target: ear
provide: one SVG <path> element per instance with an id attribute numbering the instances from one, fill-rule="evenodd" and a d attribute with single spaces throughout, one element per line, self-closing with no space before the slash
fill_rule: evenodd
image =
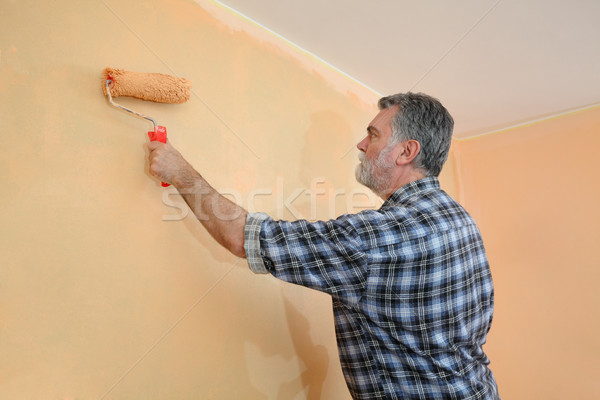
<path id="1" fill-rule="evenodd" d="M 396 160 L 396 165 L 405 165 L 410 164 L 419 153 L 421 148 L 420 143 L 416 140 L 411 139 L 401 143 L 401 148 Z"/>

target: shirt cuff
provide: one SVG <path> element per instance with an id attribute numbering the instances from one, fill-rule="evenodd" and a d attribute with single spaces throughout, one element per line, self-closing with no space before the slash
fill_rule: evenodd
<path id="1" fill-rule="evenodd" d="M 260 243 L 260 234 L 261 226 L 263 221 L 270 218 L 266 213 L 248 213 L 244 231 L 244 249 L 249 266 L 252 271 L 257 274 L 265 274 L 269 273 L 262 259 Z"/>

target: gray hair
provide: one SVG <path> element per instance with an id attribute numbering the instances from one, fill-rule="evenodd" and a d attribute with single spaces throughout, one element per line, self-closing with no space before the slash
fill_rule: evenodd
<path id="1" fill-rule="evenodd" d="M 420 152 L 414 160 L 416 168 L 422 169 L 427 176 L 438 176 L 447 158 L 450 147 L 454 122 L 452 117 L 443 105 L 436 99 L 422 93 L 415 93 L 407 92 L 381 98 L 378 103 L 380 110 L 399 105 L 399 110 L 392 120 L 393 139 L 395 143 L 400 141 L 415 140 L 419 142 L 421 146 Z"/>

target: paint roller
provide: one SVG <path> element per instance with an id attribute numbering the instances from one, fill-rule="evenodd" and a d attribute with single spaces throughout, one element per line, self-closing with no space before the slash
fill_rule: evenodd
<path id="1" fill-rule="evenodd" d="M 108 98 L 110 104 L 115 107 L 128 112 L 152 122 L 154 126 L 154 130 L 147 133 L 151 141 L 159 141 L 166 144 L 167 136 L 166 128 L 157 124 L 153 118 L 137 112 L 114 102 L 112 97 L 125 96 L 132 97 L 143 100 L 161 103 L 171 103 L 178 104 L 186 102 L 190 97 L 191 84 L 189 80 L 159 73 L 144 73 L 128 71 L 120 69 L 106 68 L 103 72 L 104 84 L 103 89 L 104 93 Z M 161 186 L 166 187 L 170 185 L 163 182 Z"/>

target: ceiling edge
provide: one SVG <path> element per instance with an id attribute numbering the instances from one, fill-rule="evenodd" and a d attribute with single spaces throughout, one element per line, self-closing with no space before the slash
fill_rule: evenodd
<path id="1" fill-rule="evenodd" d="M 596 108 L 600 107 L 600 103 L 596 103 L 594 104 L 585 106 L 560 112 L 531 120 L 519 123 L 502 128 L 497 129 L 490 131 L 459 138 L 457 137 L 453 137 L 453 140 L 459 142 L 471 140 L 480 138 L 486 136 L 493 135 L 516 129 L 548 121 L 554 119 L 571 115 L 590 110 Z"/>

